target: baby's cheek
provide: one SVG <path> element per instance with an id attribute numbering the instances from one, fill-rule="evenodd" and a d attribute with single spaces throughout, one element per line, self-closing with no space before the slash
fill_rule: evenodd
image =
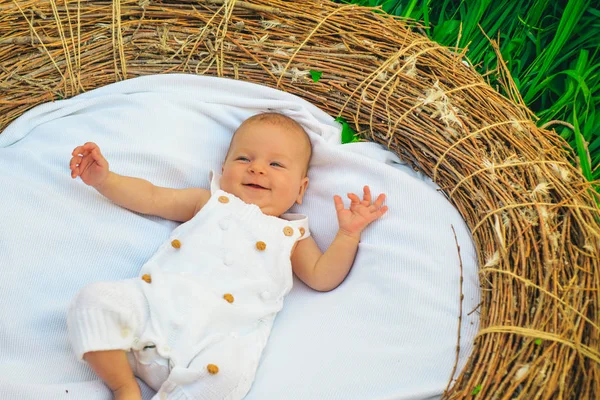
<path id="1" fill-rule="evenodd" d="M 222 176 L 220 180 L 219 185 L 221 189 L 227 192 L 232 193 L 233 188 L 233 184 L 232 177 L 228 174 L 226 175 L 222 175 Z"/>

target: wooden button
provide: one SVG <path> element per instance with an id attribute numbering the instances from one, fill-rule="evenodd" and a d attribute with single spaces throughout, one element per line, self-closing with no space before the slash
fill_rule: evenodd
<path id="1" fill-rule="evenodd" d="M 234 302 L 234 298 L 231 294 L 227 293 L 229 294 L 225 294 L 223 297 L 227 302 L 232 303 Z"/>
<path id="2" fill-rule="evenodd" d="M 301 235 L 301 237 L 303 237 L 305 233 L 305 230 L 302 226 L 301 228 L 300 226 L 299 231 Z"/>
<path id="3" fill-rule="evenodd" d="M 257 242 L 256 243 L 256 248 L 260 251 L 264 251 L 266 248 L 266 243 L 262 242 L 263 241 L 259 241 Z"/>
<path id="4" fill-rule="evenodd" d="M 283 230 L 284 235 L 287 236 L 292 236 L 293 234 L 293 228 L 292 228 L 289 226 L 285 226 Z"/>
<path id="5" fill-rule="evenodd" d="M 229 202 L 229 198 L 226 196 L 220 196 L 218 199 L 219 202 L 225 204 Z"/>
<path id="6" fill-rule="evenodd" d="M 176 239 L 171 242 L 172 247 L 178 249 L 181 247 L 181 242 L 178 240 Z"/>
<path id="7" fill-rule="evenodd" d="M 219 371 L 219 367 L 213 364 L 208 364 L 207 367 L 208 372 L 213 375 L 218 373 Z"/>
<path id="8" fill-rule="evenodd" d="M 143 280 L 147 283 L 151 283 L 152 279 L 151 280 L 151 275 L 147 274 L 145 274 L 140 278 Z"/>

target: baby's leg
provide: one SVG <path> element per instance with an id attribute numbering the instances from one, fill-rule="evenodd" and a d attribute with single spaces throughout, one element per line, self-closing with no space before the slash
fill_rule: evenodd
<path id="1" fill-rule="evenodd" d="M 149 311 L 146 299 L 140 287 L 140 280 L 127 280 L 114 282 L 97 282 L 84 287 L 75 297 L 69 310 L 68 317 L 69 336 L 77 357 L 86 361 L 94 371 L 107 385 L 113 392 L 116 399 L 141 399 L 141 392 L 127 358 L 126 351 L 130 350 L 143 332 L 149 316 Z"/>
<path id="2" fill-rule="evenodd" d="M 84 359 L 94 371 L 106 384 L 113 392 L 116 400 L 141 400 L 141 392 L 127 358 L 124 350 L 109 350 L 107 351 L 99 351 L 89 352 L 84 354 Z"/>

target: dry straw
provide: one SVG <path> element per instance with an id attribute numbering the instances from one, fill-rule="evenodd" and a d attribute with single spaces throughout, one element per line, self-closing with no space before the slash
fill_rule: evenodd
<path id="1" fill-rule="evenodd" d="M 469 224 L 478 250 L 482 299 L 479 309 L 481 324 L 474 351 L 466 367 L 453 380 L 444 398 L 470 398 L 491 399 L 600 399 L 599 300 L 600 215 L 595 202 L 600 200 L 576 168 L 571 166 L 564 142 L 553 132 L 537 128 L 532 113 L 526 109 L 502 63 L 498 71 L 513 99 L 505 98 L 462 61 L 462 52 L 441 47 L 422 36 L 420 27 L 355 6 L 341 6 L 325 1 L 226 1 L 222 0 L 132 1 L 0 1 L 0 131 L 23 112 L 43 102 L 70 97 L 87 90 L 137 76 L 161 73 L 186 73 L 222 76 L 268 85 L 304 97 L 333 116 L 343 115 L 364 137 L 391 147 L 399 156 L 434 179 Z M 310 69 L 324 72 L 318 83 L 311 81 Z"/>

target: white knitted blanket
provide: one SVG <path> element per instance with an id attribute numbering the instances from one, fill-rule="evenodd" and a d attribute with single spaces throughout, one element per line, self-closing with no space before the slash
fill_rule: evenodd
<path id="1" fill-rule="evenodd" d="M 298 120 L 309 132 L 314 148 L 305 203 L 290 210 L 308 215 L 312 234 L 323 251 L 336 234 L 337 224 L 332 195 L 351 192 L 360 193 L 363 185 L 369 184 L 374 195 L 385 191 L 390 212 L 365 230 L 353 270 L 343 284 L 331 293 L 315 293 L 297 280 L 276 322 L 247 400 L 357 399 L 422 399 L 439 397 L 447 385 L 455 362 L 461 288 L 459 259 L 451 225 L 456 229 L 463 266 L 463 306 L 458 374 L 469 356 L 478 326 L 477 312 L 470 313 L 479 303 L 476 253 L 464 220 L 432 183 L 401 163 L 394 154 L 373 143 L 340 144 L 340 127 L 331 117 L 298 97 L 262 86 L 226 79 L 175 74 L 136 78 L 94 90 L 70 99 L 46 104 L 31 109 L 5 129 L 0 140 L 0 399 L 110 399 L 110 393 L 86 365 L 75 360 L 66 335 L 66 309 L 73 295 L 87 282 L 133 277 L 177 224 L 131 212 L 116 206 L 80 181 L 70 179 L 68 164 L 72 148 L 89 140 L 98 143 L 115 172 L 144 178 L 164 187 L 208 187 L 208 170 L 219 170 L 233 130 L 248 116 L 267 109 L 278 110 Z M 152 391 L 142 384 L 145 399 L 152 397 Z"/>

